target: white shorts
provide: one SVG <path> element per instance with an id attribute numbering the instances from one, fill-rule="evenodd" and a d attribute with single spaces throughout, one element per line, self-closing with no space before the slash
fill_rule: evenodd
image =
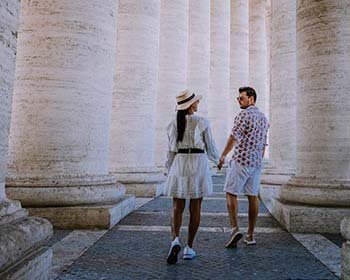
<path id="1" fill-rule="evenodd" d="M 262 168 L 262 166 L 256 167 L 248 167 L 240 165 L 236 161 L 232 159 L 229 163 L 229 167 L 227 171 L 225 183 L 224 188 L 224 192 L 226 192 L 235 195 L 243 194 L 248 195 L 257 196 L 259 192 L 260 181 L 260 177 Z"/>

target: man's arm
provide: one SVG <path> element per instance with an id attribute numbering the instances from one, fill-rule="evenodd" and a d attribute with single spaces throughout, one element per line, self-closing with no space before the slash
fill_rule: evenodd
<path id="1" fill-rule="evenodd" d="M 222 167 L 225 161 L 225 159 L 227 155 L 232 149 L 234 146 L 236 142 L 232 135 L 230 135 L 227 141 L 224 149 L 222 153 L 219 162 L 218 167 L 219 171 Z"/>

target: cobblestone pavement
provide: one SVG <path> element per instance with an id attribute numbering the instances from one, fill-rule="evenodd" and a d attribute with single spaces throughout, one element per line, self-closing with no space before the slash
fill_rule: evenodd
<path id="1" fill-rule="evenodd" d="M 260 215 L 257 222 L 256 237 L 258 244 L 254 246 L 247 246 L 240 242 L 237 249 L 226 249 L 224 245 L 228 235 L 226 231 L 229 227 L 225 201 L 222 189 L 224 178 L 214 176 L 213 180 L 217 194 L 203 202 L 201 227 L 194 245 L 197 255 L 193 261 L 185 261 L 180 257 L 178 264 L 170 266 L 165 262 L 170 242 L 170 222 L 171 200 L 164 197 L 157 198 L 149 202 L 125 218 L 116 226 L 106 233 L 57 278 L 61 280 L 92 279 L 217 279 L 338 279 L 330 269 L 322 263 L 289 233 L 282 230 L 277 222 L 268 213 L 264 205 L 260 206 Z M 243 196 L 240 200 L 240 214 L 239 221 L 242 228 L 247 227 L 247 201 Z M 334 235 L 324 235 L 337 249 L 341 244 L 341 237 Z M 188 222 L 188 213 L 186 212 L 183 223 L 184 227 L 180 237 L 183 247 L 186 241 L 186 226 Z M 55 231 L 57 241 L 68 233 Z"/>

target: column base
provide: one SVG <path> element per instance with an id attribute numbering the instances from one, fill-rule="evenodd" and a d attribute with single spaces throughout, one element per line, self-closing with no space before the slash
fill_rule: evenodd
<path id="1" fill-rule="evenodd" d="M 347 243 L 343 243 L 341 251 L 341 279 L 344 280 L 350 280 L 350 241 L 345 242 Z"/>
<path id="2" fill-rule="evenodd" d="M 313 178 L 305 177 L 299 177 L 293 176 L 283 187 L 281 190 L 281 199 L 293 203 L 311 205 L 326 207 L 341 207 L 346 208 L 350 207 L 350 181 L 346 180 L 341 181 L 339 180 L 330 180 Z"/>
<path id="3" fill-rule="evenodd" d="M 53 224 L 54 228 L 63 229 L 109 229 L 116 225 L 119 221 L 130 213 L 135 210 L 135 197 L 126 195 L 119 199 L 118 201 L 100 204 L 95 204 L 78 206 L 56 207 L 30 208 L 27 209 L 31 215 L 38 216 L 48 219 Z"/>
<path id="4" fill-rule="evenodd" d="M 263 164 L 263 169 L 261 177 L 261 182 L 262 184 L 275 185 L 281 185 L 286 184 L 291 177 L 295 174 L 295 170 L 294 170 L 289 166 L 285 166 L 287 165 L 283 164 L 283 168 L 276 166 L 276 162 L 274 165 L 273 161 L 264 159 Z"/>
<path id="5" fill-rule="evenodd" d="M 267 173 L 263 173 L 261 176 L 261 184 L 274 185 L 282 185 L 286 184 L 289 180 L 291 178 L 292 174 L 279 174 Z"/>
<path id="6" fill-rule="evenodd" d="M 350 241 L 350 216 L 346 217 L 346 218 L 342 220 L 341 225 L 341 233 L 344 238 L 345 239 L 349 241 Z"/>
<path id="7" fill-rule="evenodd" d="M 339 233 L 341 220 L 350 215 L 350 207 L 346 208 L 338 207 L 325 207 L 312 205 L 294 204 L 276 199 L 275 197 L 272 203 L 270 203 L 268 209 L 272 215 L 276 218 L 281 225 L 283 227 L 290 232 L 309 233 Z"/>
<path id="8" fill-rule="evenodd" d="M 276 200 L 280 199 L 280 196 L 282 185 L 276 185 L 262 184 L 261 183 L 260 188 L 259 196 L 262 201 L 266 207 L 269 211 L 271 214 L 275 206 L 275 204 Z"/>
<path id="9" fill-rule="evenodd" d="M 130 168 L 125 169 L 120 169 L 111 173 L 117 177 L 118 181 L 124 185 L 126 189 L 126 193 L 135 195 L 137 197 L 155 197 L 159 196 L 163 194 L 164 184 L 166 178 L 164 174 L 159 169 L 153 168 L 136 168 L 134 169 Z"/>
<path id="10" fill-rule="evenodd" d="M 0 273 L 0 279 L 7 280 L 34 280 L 32 279 L 41 280 L 47 280 L 49 277 L 49 273 L 51 268 L 52 258 L 52 249 L 49 247 L 44 247 L 29 255 L 25 258 L 18 264 L 8 269 L 2 273 Z"/>
<path id="11" fill-rule="evenodd" d="M 26 217 L 28 216 L 28 212 L 25 209 L 21 208 L 21 204 L 19 201 L 15 201 L 6 199 L 6 200 L 0 202 L 0 226 Z"/>
<path id="12" fill-rule="evenodd" d="M 106 175 L 97 175 L 95 176 L 80 176 L 76 177 L 72 176 L 65 176 L 50 178 L 7 178 L 6 185 L 6 193 L 9 198 L 21 201 L 22 205 L 26 207 L 38 207 L 67 206 L 100 203 L 104 203 L 117 200 L 123 196 L 125 192 L 125 187 L 116 182 L 116 178 L 114 176 Z"/>
<path id="13" fill-rule="evenodd" d="M 52 253 L 51 249 L 46 247 L 42 247 L 42 244 L 50 238 L 52 234 L 52 225 L 47 221 L 43 219 L 35 217 L 28 217 L 6 224 L 2 224 L 0 228 L 0 279 L 22 279 L 26 280 L 37 279 L 48 279 L 48 276 L 51 265 Z"/>

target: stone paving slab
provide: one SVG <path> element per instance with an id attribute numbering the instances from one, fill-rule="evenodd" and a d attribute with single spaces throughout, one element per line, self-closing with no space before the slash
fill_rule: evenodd
<path id="1" fill-rule="evenodd" d="M 155 212 L 160 211 L 166 211 L 171 209 L 172 207 L 172 200 L 169 198 L 160 197 L 158 198 L 153 200 L 148 203 L 137 210 L 138 211 L 151 211 Z M 208 201 L 203 201 L 202 206 L 202 211 L 205 212 L 227 212 L 227 209 L 225 200 L 206 200 Z M 247 213 L 248 205 L 248 201 L 239 201 L 239 212 L 246 213 Z M 268 211 L 265 206 L 261 203 L 260 204 L 259 212 L 262 213 L 268 213 Z M 186 210 L 184 211 L 188 211 L 188 205 L 189 201 L 187 201 L 186 206 Z"/>
<path id="2" fill-rule="evenodd" d="M 52 237 L 49 240 L 45 245 L 50 247 L 61 240 L 72 232 L 72 230 L 65 230 L 55 229 L 54 228 L 53 233 Z"/>
<path id="3" fill-rule="evenodd" d="M 225 175 L 221 176 L 212 176 L 212 180 L 213 184 L 219 184 L 223 185 L 225 182 Z"/>
<path id="4" fill-rule="evenodd" d="M 219 185 L 213 185 L 213 192 L 223 192 L 223 185 L 221 184 Z"/>
<path id="5" fill-rule="evenodd" d="M 224 244 L 228 235 L 221 233 L 207 233 L 199 232 L 197 240 L 194 246 L 198 255 L 196 259 L 191 261 L 184 261 L 180 259 L 177 265 L 170 266 L 165 263 L 170 239 L 169 233 L 161 232 L 151 232 L 119 231 L 114 228 L 107 233 L 75 262 L 66 273 L 62 274 L 58 279 L 63 280 L 84 279 L 88 280 L 97 279 L 186 279 L 283 279 L 306 279 L 310 280 L 317 279 L 338 279 L 333 274 L 288 233 L 260 234 L 255 235 L 259 245 L 250 247 L 240 243 L 238 249 L 225 249 Z M 182 235 L 183 241 L 186 236 Z"/>
<path id="6" fill-rule="evenodd" d="M 144 226 L 165 225 L 170 225 L 171 221 L 170 220 L 170 210 L 169 213 L 165 212 L 150 212 L 146 214 L 141 212 L 135 212 L 131 214 L 119 223 L 119 225 L 140 225 Z M 200 226 L 205 227 L 229 227 L 229 217 L 219 216 L 202 216 Z M 259 217 L 257 221 L 256 227 L 264 227 L 275 228 L 280 227 L 278 223 L 274 218 L 270 217 Z M 248 227 L 248 217 L 238 217 L 239 226 L 244 227 Z M 189 215 L 184 215 L 182 226 L 188 225 L 189 221 Z"/>

